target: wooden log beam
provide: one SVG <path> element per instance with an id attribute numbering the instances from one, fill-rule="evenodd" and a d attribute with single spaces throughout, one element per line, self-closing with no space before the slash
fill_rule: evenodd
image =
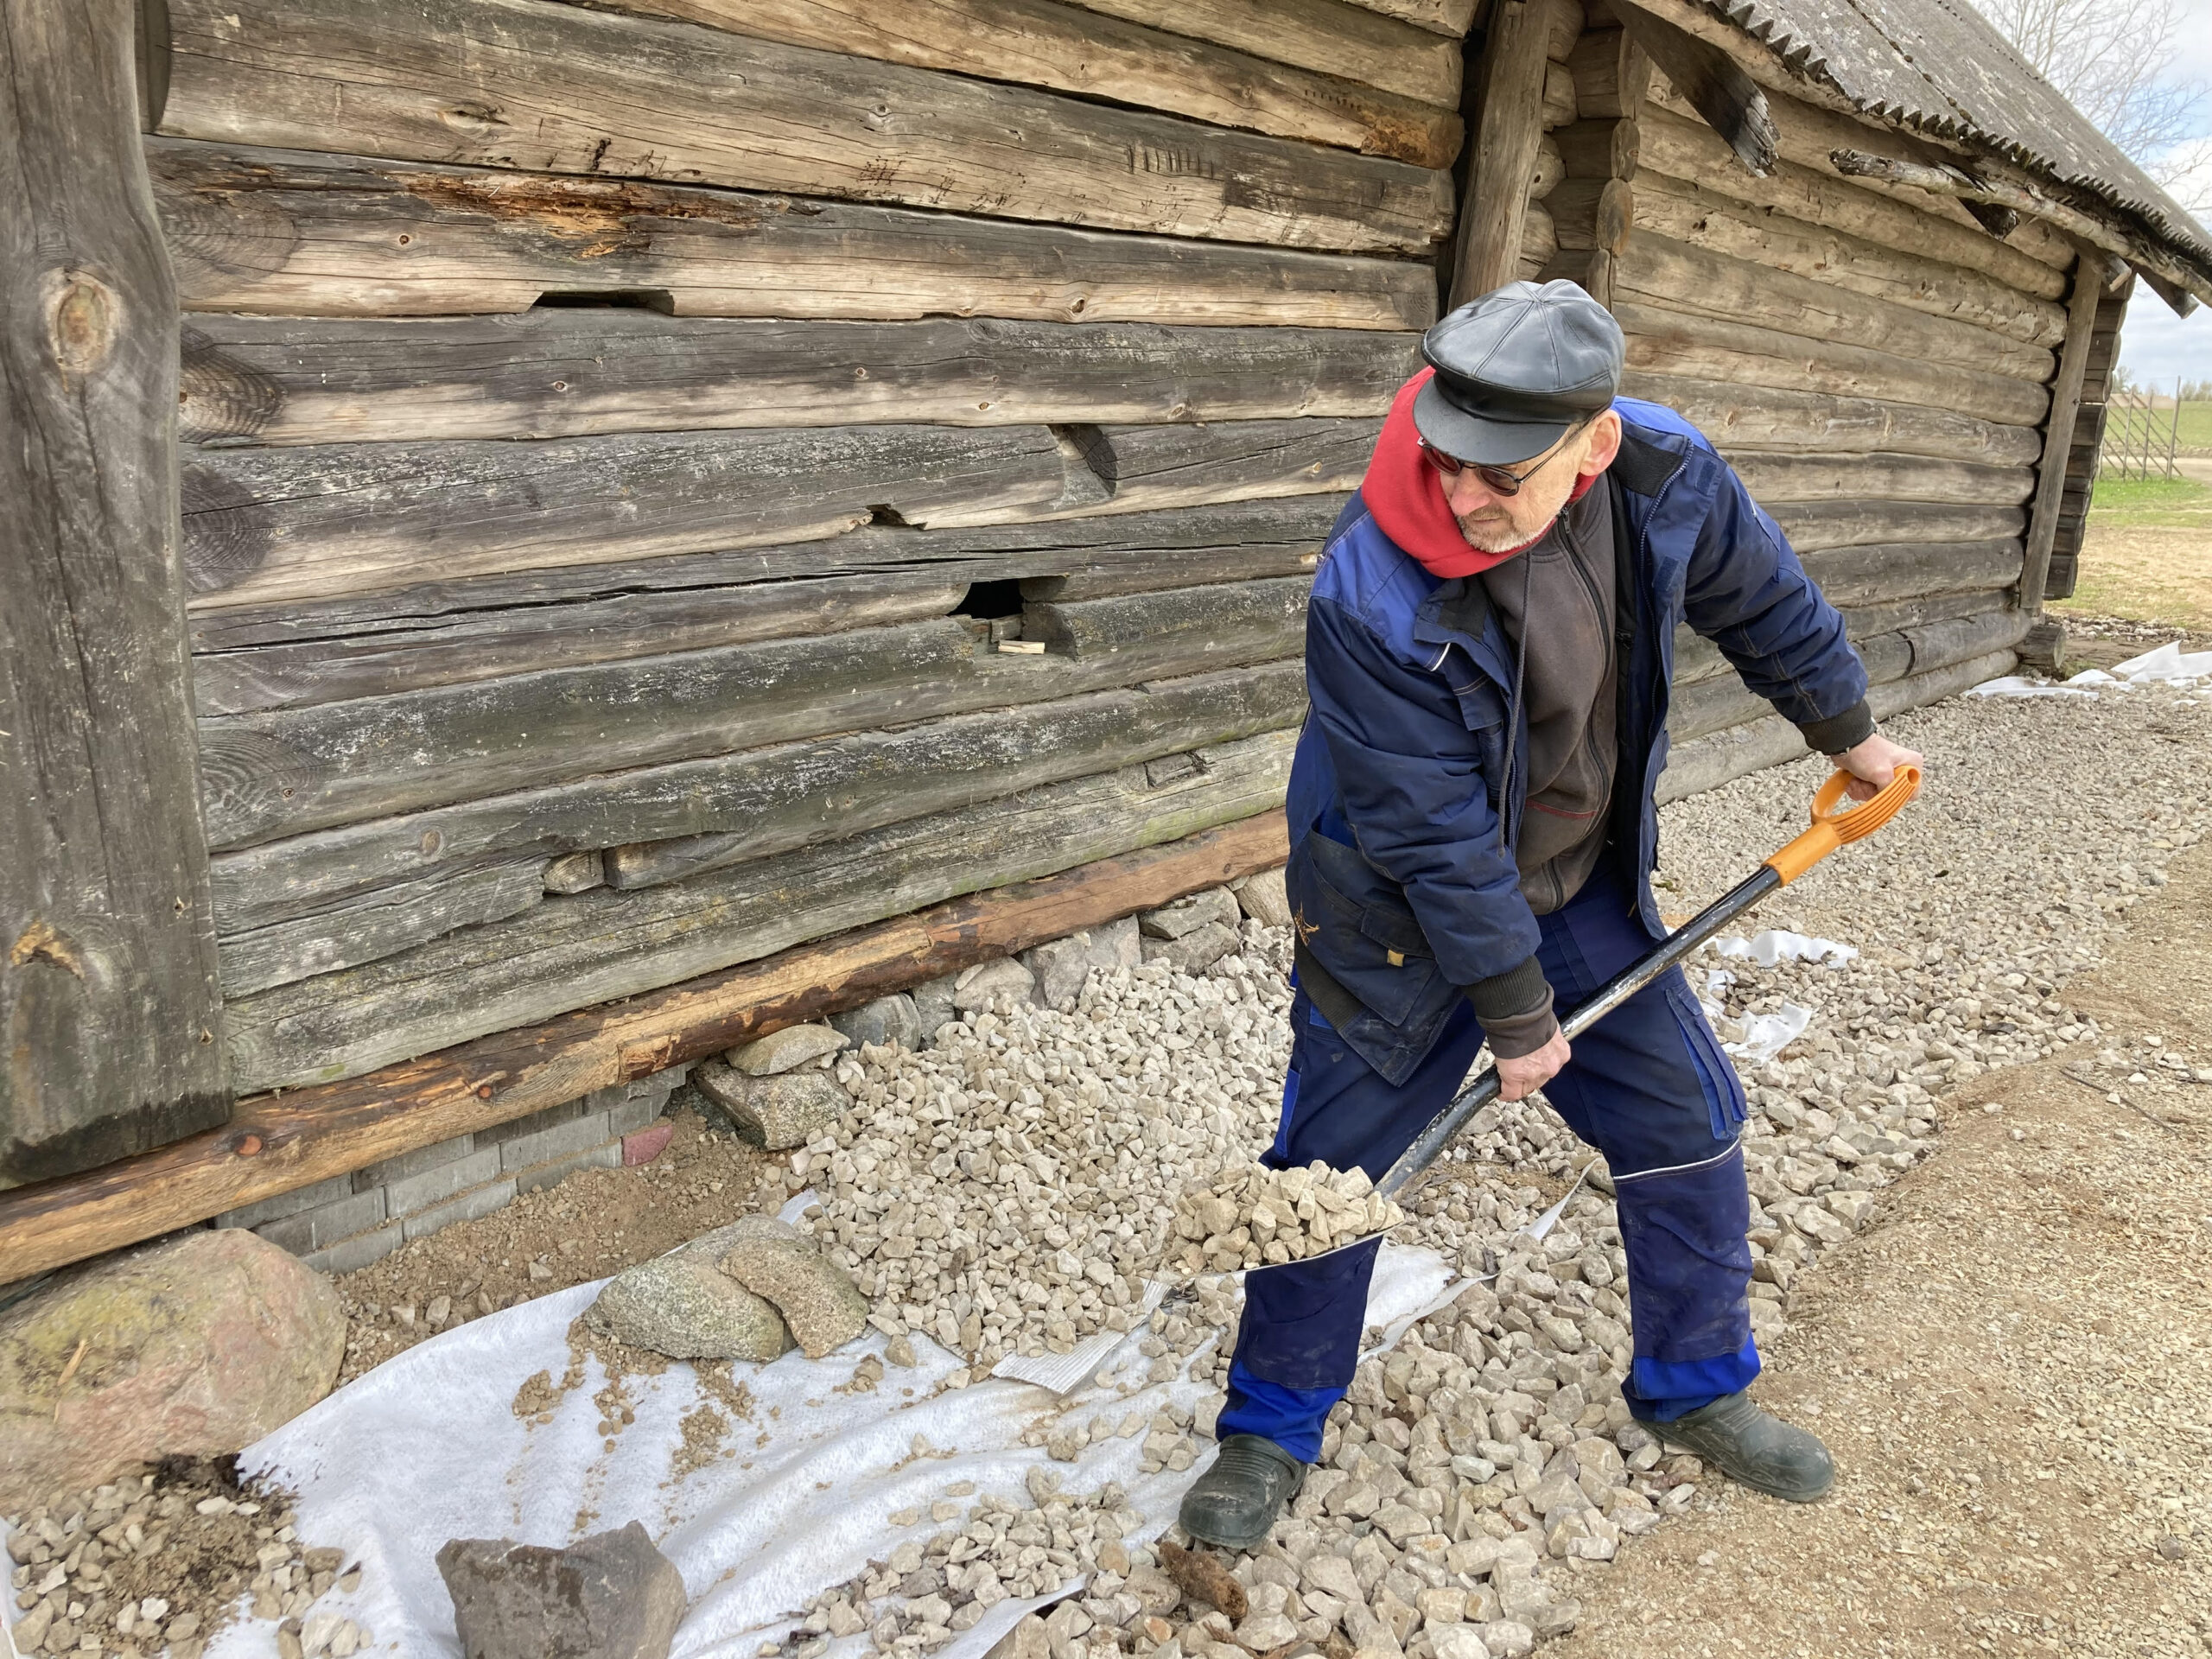
<path id="1" fill-rule="evenodd" d="M 1097 423 L 1152 423 L 1379 415 L 1420 362 L 1417 334 L 1279 327 L 1176 327 L 1131 323 L 1065 324 L 941 319 L 903 323 L 678 318 L 627 309 L 559 307 L 512 318 L 363 319 L 198 317 L 185 333 L 181 423 L 188 442 L 286 444 L 451 438 L 547 438 L 620 432 L 888 423 L 974 425 Z"/>
<path id="2" fill-rule="evenodd" d="M 1762 450 L 1841 455 L 1885 451 L 2005 467 L 2031 464 L 2041 454 L 2041 438 L 2032 427 L 2002 424 L 1920 405 L 1637 372 L 1627 374 L 1623 389 L 1628 395 L 1663 404 L 1685 416 L 1726 454 Z"/>
<path id="3" fill-rule="evenodd" d="M 1295 732 L 1281 730 L 1203 751 L 1194 766 L 1135 767 L 965 805 L 645 891 L 597 889 L 547 900 L 511 919 L 475 928 L 372 963 L 270 990 L 228 1005 L 238 1075 L 250 1088 L 326 1082 L 619 996 L 632 995 L 980 889 L 1054 872 L 1264 811 L 1281 803 Z"/>
<path id="4" fill-rule="evenodd" d="M 1745 452 L 1729 457 L 1736 472 L 1758 501 L 1776 504 L 1874 499 L 1955 505 L 2009 506 L 2024 503 L 2034 492 L 2034 474 L 2028 467 L 2001 467 L 1915 455 L 1875 454 L 1838 456 Z"/>
<path id="5" fill-rule="evenodd" d="M 887 726 L 969 709 L 1007 706 L 1294 654 L 1301 643 L 1308 579 L 1300 576 L 1086 601 L 1055 611 L 1116 640 L 1116 649 L 1013 656 L 988 652 L 982 623 L 955 618 L 634 659 L 257 714 L 202 719 L 203 793 L 211 842 L 227 849 L 424 808 L 833 732 Z"/>
<path id="6" fill-rule="evenodd" d="M 1439 39 L 1439 31 L 1407 25 L 1339 0 L 1078 0 L 1084 9 L 1193 39 L 1208 41 L 1279 63 L 1349 79 L 1433 106 L 1457 109 L 1460 99 L 1462 55 L 1457 39 Z"/>
<path id="7" fill-rule="evenodd" d="M 1271 810 L 1168 842 L 959 899 L 609 1006 L 503 1033 L 343 1083 L 245 1101 L 231 1128 L 82 1175 L 0 1195 L 0 1256 L 13 1278 L 51 1270 L 429 1145 L 557 1106 L 591 1090 L 716 1052 L 734 1044 L 1282 863 L 1287 849 L 1281 813 Z"/>
<path id="8" fill-rule="evenodd" d="M 531 443 L 492 441 L 326 445 L 290 448 L 187 450 L 182 460 L 185 565 L 197 605 L 209 608 L 399 588 L 426 580 L 830 537 L 868 522 L 877 507 L 918 524 L 961 506 L 1029 518 L 1070 499 L 1104 501 L 1109 490 L 1043 426 L 971 429 L 887 425 L 566 438 Z"/>
<path id="9" fill-rule="evenodd" d="M 1522 231 L 1529 200 L 1527 188 L 1542 140 L 1548 22 L 1542 0 L 1495 0 L 1483 49 L 1481 103 L 1474 130 L 1474 160 L 1459 217 L 1459 239 L 1451 287 L 1452 306 L 1463 305 L 1515 278 L 1522 255 Z"/>
<path id="10" fill-rule="evenodd" d="M 177 336 L 175 301 L 138 144 L 132 8 L 119 0 L 5 0 L 0 6 L 0 200 L 14 204 L 0 213 L 0 490 L 9 528 L 0 537 L 0 1021 L 9 1052 L 0 1070 L 0 1186 L 67 1173 L 222 1123 L 230 1109 L 204 836 L 196 813 L 174 462 Z"/>
<path id="11" fill-rule="evenodd" d="M 601 656 L 561 622 L 562 607 L 616 607 L 597 613 L 611 630 L 623 628 L 621 602 L 633 597 L 655 607 L 648 615 L 673 626 L 688 597 L 700 607 L 709 630 L 750 602 L 715 598 L 713 590 L 768 583 L 797 593 L 804 605 L 830 600 L 841 575 L 863 575 L 897 603 L 915 579 L 957 582 L 1065 577 L 1069 588 L 1032 596 L 1072 599 L 1306 571 L 1346 501 L 1343 494 L 1315 494 L 1027 524 L 931 531 L 872 524 L 830 539 L 423 582 L 387 591 L 334 594 L 194 612 L 189 620 L 195 652 L 217 653 L 321 641 L 374 653 L 373 634 L 420 634 L 429 646 L 438 631 L 483 626 L 512 637 L 520 630 L 505 626 L 536 616 L 552 646 L 533 669 L 632 655 L 626 645 Z M 800 615 L 761 597 L 773 634 L 838 630 L 860 612 L 844 601 L 821 613 L 821 628 L 783 627 L 778 617 Z M 480 677 L 433 671 L 347 696 Z M 323 701 L 296 677 L 274 702 Z"/>
<path id="12" fill-rule="evenodd" d="M 1978 327 L 1950 321 L 1855 294 L 1815 279 L 1776 271 L 1748 261 L 1677 243 L 1649 231 L 1638 231 L 1622 261 L 1623 299 L 1802 338 L 1862 347 L 2025 381 L 2038 388 L 2051 378 L 2055 354 Z"/>
<path id="13" fill-rule="evenodd" d="M 1540 144 L 1535 172 L 1529 184 L 1528 194 L 1531 202 L 1540 201 L 1551 194 L 1566 175 L 1566 163 L 1563 153 L 1548 132 Z"/>
<path id="14" fill-rule="evenodd" d="M 1467 34 L 1477 6 L 1477 0 L 1347 0 L 1347 3 L 1457 40 Z"/>
<path id="15" fill-rule="evenodd" d="M 1222 126 L 1357 149 L 1430 168 L 1449 167 L 1463 134 L 1455 111 L 1364 84 L 1336 68 L 1326 73 L 1118 20 L 1055 0 L 930 0 L 928 4 L 889 7 L 844 0 L 620 0 L 621 10 L 706 25 L 746 35 L 923 68 L 1034 86 L 1172 113 Z M 1434 58 L 1439 43 L 1427 34 L 1403 34 L 1382 24 L 1391 34 L 1416 42 L 1422 59 Z M 1353 18 L 1363 33 L 1371 20 Z"/>
<path id="16" fill-rule="evenodd" d="M 1546 136 L 1546 143 L 1557 148 L 1566 177 L 1633 180 L 1640 163 L 1641 148 L 1640 120 L 1635 117 L 1614 119 L 1581 119 Z"/>
<path id="17" fill-rule="evenodd" d="M 1545 66 L 1540 123 L 1545 132 L 1573 124 L 1579 117 L 1574 77 L 1568 64 L 1548 60 Z"/>
<path id="18" fill-rule="evenodd" d="M 2075 274 L 2076 290 L 2070 302 L 2069 329 L 2053 388 L 2036 490 L 2029 517 L 2029 531 L 2020 584 L 2020 602 L 2030 613 L 2040 613 L 2047 595 L 2048 578 L 2063 510 L 2069 452 L 2075 429 L 2084 378 L 2102 294 L 2097 265 L 2085 254 Z"/>
<path id="19" fill-rule="evenodd" d="M 1871 192 L 1829 172 L 1778 160 L 1769 175 L 1760 178 L 1732 166 L 1729 148 L 1709 127 L 1656 104 L 1647 104 L 1643 113 L 1642 155 L 1656 170 L 1675 179 L 1688 179 L 1749 207 L 1848 235 L 1903 253 L 1981 273 L 2007 286 L 2044 301 L 2062 301 L 2067 291 L 2066 274 L 1974 226 L 1928 211 L 1897 197 Z"/>
<path id="20" fill-rule="evenodd" d="M 2038 427 L 2048 410 L 2049 395 L 2044 387 L 2028 380 L 1839 340 L 1816 340 L 1649 303 L 1643 296 L 1617 295 L 1614 308 L 1626 334 L 1626 360 L 1630 372 L 1783 391 L 1859 397 L 1953 412 L 2000 425 Z M 1616 262 L 1616 285 L 1625 286 L 1643 238 L 1639 234 L 1624 259 Z"/>
<path id="21" fill-rule="evenodd" d="M 2177 315 L 2186 317 L 2199 302 L 2212 298 L 2212 276 L 2177 257 L 2158 243 L 2057 199 L 2034 184 L 1982 175 L 1948 163 L 1931 164 L 1855 149 L 1839 148 L 1828 157 L 1838 172 L 1847 176 L 1874 178 L 2002 207 L 2044 220 L 2069 235 L 2113 254 L 2140 270 Z"/>
<path id="22" fill-rule="evenodd" d="M 1780 137 L 1764 92 L 1720 49 L 1649 11 L 1621 0 L 1614 8 L 1628 35 L 1692 106 L 1742 171 L 1756 177 L 1769 175 L 1775 165 Z"/>
<path id="23" fill-rule="evenodd" d="M 1408 262 L 1100 232 L 897 208 L 643 182 L 404 163 L 155 137 L 145 144 L 162 223 L 187 310 L 335 317 L 526 312 L 544 295 L 648 296 L 677 315 L 906 320 L 936 315 L 1017 319 L 1421 330 L 1434 317 L 1437 296 L 1430 271 Z"/>
<path id="24" fill-rule="evenodd" d="M 1634 188 L 1622 180 L 1574 179 L 1565 181 L 1548 198 L 1544 205 L 1554 226 L 1557 249 L 1582 253 L 1598 250 L 1617 257 L 1626 246 L 1634 221 Z"/>
<path id="25" fill-rule="evenodd" d="M 1805 756 L 1808 752 L 1797 728 L 1778 715 L 1770 715 L 1681 745 L 1671 754 L 1655 795 L 1662 805 L 1709 790 L 1750 772 Z M 1960 693 L 1985 680 L 2010 672 L 2018 657 L 2009 645 L 1957 664 L 1895 680 L 1870 690 L 1869 701 L 1878 718 L 1885 718 Z"/>
<path id="26" fill-rule="evenodd" d="M 1552 214 L 1543 204 L 1531 200 L 1525 210 L 1517 270 L 1525 277 L 1530 271 L 1543 272 L 1552 264 L 1559 251 L 1557 226 Z"/>
<path id="27" fill-rule="evenodd" d="M 232 143 L 613 177 L 664 177 L 1123 230 L 1304 247 L 1424 254 L 1450 225 L 1450 180 L 1444 173 L 1036 91 L 536 0 L 423 0 L 401 12 L 338 0 L 170 0 L 172 72 L 162 130 L 172 135 Z"/>
<path id="28" fill-rule="evenodd" d="M 1863 296 L 1910 310 L 1983 328 L 2023 343 L 2048 348 L 2063 340 L 2064 308 L 1972 270 L 1941 264 L 1914 254 L 1897 252 L 1864 237 L 1850 235 L 1737 201 L 1717 188 L 1667 175 L 1646 156 L 1639 169 L 1636 200 L 1637 229 Z"/>
<path id="29" fill-rule="evenodd" d="M 1965 505 L 1944 503 L 1865 499 L 1777 504 L 1770 513 L 1799 553 L 1885 543 L 1967 542 L 2019 537 L 2024 531 L 2025 514 L 2019 507 Z"/>

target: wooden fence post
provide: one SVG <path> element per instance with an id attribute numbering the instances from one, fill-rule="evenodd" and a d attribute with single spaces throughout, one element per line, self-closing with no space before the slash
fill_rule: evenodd
<path id="1" fill-rule="evenodd" d="M 2057 530 L 2075 427 L 2107 264 L 2105 255 L 2083 246 L 2077 254 L 2066 336 L 2053 380 L 2043 458 L 2030 514 L 2020 590 L 2020 606 L 2032 614 L 2040 613 Z"/>
<path id="2" fill-rule="evenodd" d="M 225 1122 L 230 1106 L 183 619 L 175 435 L 179 349 L 178 308 L 142 153 L 132 0 L 0 0 L 0 1186 L 69 1173 Z"/>
<path id="3" fill-rule="evenodd" d="M 1483 47 L 1480 111 L 1475 129 L 1468 188 L 1461 215 L 1459 248 L 1450 303 L 1455 308 L 1514 279 L 1518 269 L 1529 185 L 1541 142 L 1549 16 L 1541 0 L 1497 0 Z"/>

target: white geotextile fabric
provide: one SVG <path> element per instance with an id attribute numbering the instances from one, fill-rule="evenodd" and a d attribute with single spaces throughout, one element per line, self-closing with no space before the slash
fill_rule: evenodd
<path id="1" fill-rule="evenodd" d="M 2106 688 L 2122 691 L 2133 686 L 2164 683 L 2190 688 L 2212 679 L 2212 652 L 2183 652 L 2177 641 L 2170 642 L 2114 665 L 2110 671 L 2084 670 L 2059 685 L 2018 675 L 1999 677 L 1969 688 L 1967 695 L 2012 697 L 2093 697 Z"/>
<path id="2" fill-rule="evenodd" d="M 625 1382 L 635 1419 L 606 1451 L 593 1396 L 608 1381 L 594 1357 L 542 1428 L 517 1417 L 512 1405 L 524 1381 L 543 1370 L 558 1381 L 571 1363 L 566 1332 L 601 1287 L 594 1283 L 528 1302 L 446 1332 L 391 1359 L 245 1452 L 243 1471 L 271 1474 L 296 1492 L 300 1534 L 366 1562 L 360 1589 L 317 1603 L 365 1626 L 373 1651 L 422 1659 L 460 1652 L 434 1554 L 449 1537 L 494 1537 L 555 1546 L 637 1519 L 682 1573 L 691 1605 L 672 1649 L 677 1659 L 752 1656 L 823 1589 L 844 1582 L 908 1537 L 924 1541 L 942 1529 L 927 1510 L 956 1481 L 1027 1506 L 1026 1473 L 1040 1465 L 1076 1494 L 1118 1480 L 1144 1521 L 1133 1542 L 1163 1532 L 1196 1471 L 1141 1473 L 1141 1437 L 1097 1440 L 1068 1465 L 1020 1441 L 1032 1422 L 1201 1407 L 1213 1389 L 1189 1378 L 1138 1387 L 1149 1368 L 1134 1332 L 1118 1342 L 1093 1382 L 1064 1398 L 1037 1384 L 993 1379 L 938 1394 L 959 1358 L 916 1334 L 917 1368 L 888 1367 L 875 1392 L 840 1393 L 863 1353 L 882 1354 L 887 1340 L 877 1331 L 817 1363 L 793 1352 L 770 1364 L 735 1363 L 729 1370 L 753 1395 L 752 1418 L 731 1423 L 721 1459 L 672 1479 L 683 1416 L 710 1396 L 687 1363 Z M 1368 1309 L 1387 1346 L 1466 1286 L 1434 1251 L 1383 1244 Z M 939 1652 L 939 1659 L 977 1659 L 1022 1616 L 1052 1598 L 1003 1603 Z M 263 1659 L 273 1650 L 274 1626 L 247 1619 L 211 1643 L 208 1659 Z M 887 1517 L 912 1506 L 923 1519 L 899 1529 Z M 833 1654 L 859 1653 L 864 1634 L 836 1644 Z"/>
<path id="3" fill-rule="evenodd" d="M 1712 949 L 1723 958 L 1747 960 L 1769 969 L 1785 960 L 1802 960 L 1840 969 L 1859 954 L 1855 946 L 1786 930 L 1765 930 L 1747 939 L 1732 937 L 1714 941 Z M 1773 1014 L 1748 1014 L 1731 1022 L 1740 1029 L 1740 1036 L 1722 1045 L 1726 1053 L 1751 1065 L 1763 1064 L 1776 1058 L 1809 1027 L 1814 1016 L 1811 1008 L 1785 1000 Z M 1718 1027 L 1730 1019 L 1719 998 L 1736 980 L 1726 969 L 1708 969 L 1699 1001 L 1708 1020 Z"/>

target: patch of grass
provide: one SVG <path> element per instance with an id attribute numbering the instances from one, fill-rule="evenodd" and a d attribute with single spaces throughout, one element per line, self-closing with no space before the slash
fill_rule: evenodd
<path id="1" fill-rule="evenodd" d="M 2093 493 L 2089 517 L 2092 528 L 2132 529 L 2154 527 L 2212 530 L 2212 486 L 2187 478 L 2120 479 L 2107 474 L 2099 477 Z"/>

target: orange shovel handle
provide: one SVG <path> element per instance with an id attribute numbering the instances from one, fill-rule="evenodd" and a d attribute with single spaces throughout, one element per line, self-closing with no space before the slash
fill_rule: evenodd
<path id="1" fill-rule="evenodd" d="M 1787 885 L 1840 846 L 1866 838 L 1888 823 L 1916 795 L 1923 778 L 1918 766 L 1898 766 L 1891 783 L 1866 802 L 1853 804 L 1845 801 L 1850 776 L 1839 769 L 1817 791 L 1811 810 L 1811 827 L 1764 861 Z"/>

